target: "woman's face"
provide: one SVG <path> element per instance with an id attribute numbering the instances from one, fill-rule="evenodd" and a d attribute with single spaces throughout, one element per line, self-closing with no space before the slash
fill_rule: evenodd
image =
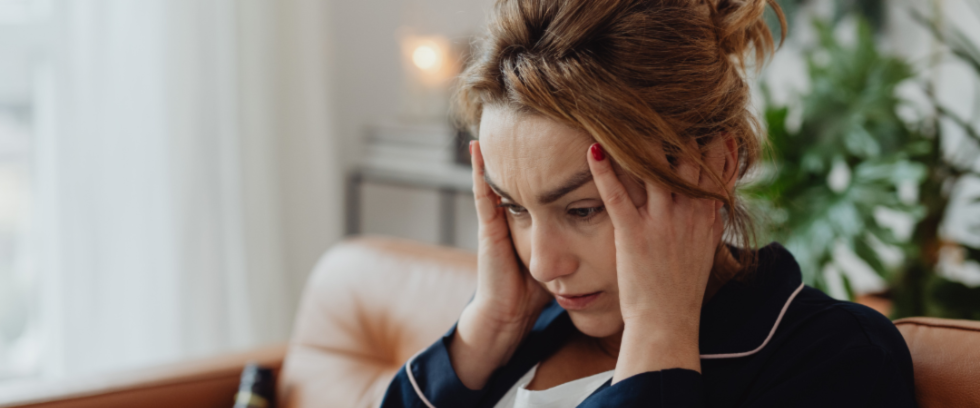
<path id="1" fill-rule="evenodd" d="M 619 333 L 623 327 L 618 292 L 613 226 L 606 212 L 588 166 L 586 156 L 593 139 L 585 132 L 538 115 L 515 113 L 506 108 L 488 107 L 483 111 L 479 137 L 485 163 L 486 178 L 492 188 L 501 198 L 500 204 L 506 212 L 513 242 L 520 259 L 534 278 L 548 290 L 568 312 L 576 327 L 585 334 L 594 337 L 605 337 Z M 622 178 L 635 201 L 645 196 L 639 184 Z"/>

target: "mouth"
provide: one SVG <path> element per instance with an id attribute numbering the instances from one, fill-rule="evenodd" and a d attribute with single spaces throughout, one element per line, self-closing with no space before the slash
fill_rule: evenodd
<path id="1" fill-rule="evenodd" d="M 555 298 L 558 304 L 563 308 L 567 310 L 581 310 L 586 308 L 592 304 L 602 293 L 601 291 L 597 292 L 582 294 L 555 294 Z"/>

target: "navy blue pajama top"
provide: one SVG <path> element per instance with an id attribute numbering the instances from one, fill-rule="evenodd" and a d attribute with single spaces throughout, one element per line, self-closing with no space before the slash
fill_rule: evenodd
<path id="1" fill-rule="evenodd" d="M 614 407 L 915 407 L 912 361 L 905 341 L 894 325 L 884 316 L 865 306 L 833 299 L 816 289 L 803 285 L 799 266 L 789 252 L 776 242 L 759 250 L 757 272 L 750 280 L 727 282 L 702 308 L 700 332 L 701 373 L 684 369 L 670 369 L 639 374 L 611 385 L 608 381 L 578 406 L 585 408 Z M 390 384 L 381 408 L 410 408 L 493 407 L 526 372 L 557 350 L 576 330 L 567 313 L 553 301 L 544 309 L 531 332 L 508 363 L 495 371 L 483 389 L 471 390 L 461 383 L 450 362 L 447 346 L 453 337 L 455 326 L 443 337 L 406 363 Z"/>

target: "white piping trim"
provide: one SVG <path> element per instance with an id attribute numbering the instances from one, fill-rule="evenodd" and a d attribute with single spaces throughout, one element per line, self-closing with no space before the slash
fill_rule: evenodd
<path id="1" fill-rule="evenodd" d="M 410 358 L 406 363 L 406 371 L 410 382 L 417 395 L 425 405 L 429 408 L 436 408 L 424 395 L 420 389 L 413 375 L 411 365 L 414 360 L 417 356 L 421 354 L 421 350 L 420 352 Z"/>
<path id="2" fill-rule="evenodd" d="M 745 352 L 721 354 L 704 354 L 700 355 L 700 359 L 719 359 L 745 357 L 756 353 L 763 349 L 772 338 L 787 310 L 793 300 L 804 287 L 806 283 L 801 283 L 801 285 L 789 296 L 775 322 L 767 337 L 760 346 L 753 350 Z M 420 352 L 410 358 L 406 363 L 406 372 L 410 382 L 417 395 L 424 404 L 429 408 L 436 408 L 423 394 L 413 375 L 411 365 L 414 360 L 421 352 Z"/>
<path id="3" fill-rule="evenodd" d="M 704 354 L 700 355 L 700 359 L 716 359 L 735 358 L 748 356 L 757 353 L 766 346 L 773 336 L 785 313 L 793 300 L 806 284 L 802 283 L 789 297 L 783 307 L 774 324 L 767 337 L 762 344 L 755 349 L 750 351 L 737 353 L 717 354 Z"/>

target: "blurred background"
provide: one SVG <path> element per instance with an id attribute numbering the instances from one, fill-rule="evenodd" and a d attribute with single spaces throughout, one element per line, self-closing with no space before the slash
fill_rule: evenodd
<path id="1" fill-rule="evenodd" d="M 448 91 L 482 25 L 492 0 L 0 0 L 0 389 L 25 381 L 83 375 L 233 351 L 287 340 L 305 279 L 325 249 L 350 234 L 385 234 L 474 250 L 476 230 L 465 148 L 466 135 L 447 120 Z M 840 299 L 861 300 L 893 318 L 923 315 L 980 320 L 980 18 L 980 0 L 780 0 L 790 22 L 786 42 L 769 65 L 753 77 L 755 108 L 770 132 L 768 158 L 741 188 L 760 219 L 759 242 L 780 241 L 799 259 L 806 281 Z"/>

